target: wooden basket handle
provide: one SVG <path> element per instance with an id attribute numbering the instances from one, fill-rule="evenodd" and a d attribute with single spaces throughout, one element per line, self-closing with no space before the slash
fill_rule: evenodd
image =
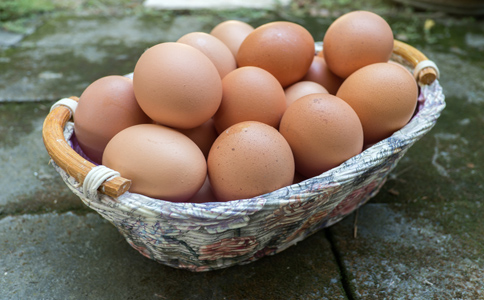
<path id="1" fill-rule="evenodd" d="M 415 70 L 416 74 L 414 74 L 419 84 L 424 85 L 429 85 L 435 81 L 439 76 L 439 72 L 437 66 L 432 62 L 421 52 L 412 46 L 398 40 L 394 40 L 394 46 L 393 53 L 400 56 L 409 63 L 415 68 L 423 63 L 429 62 L 423 68 Z"/>
<path id="2" fill-rule="evenodd" d="M 66 124 L 72 117 L 70 109 L 65 106 L 61 105 L 52 110 L 45 119 L 42 132 L 44 143 L 48 153 L 54 162 L 68 174 L 73 177 L 82 184 L 90 171 L 95 165 L 83 158 L 69 146 L 64 137 L 64 128 Z M 407 61 L 414 67 L 423 61 L 428 61 L 427 57 L 418 50 L 408 44 L 395 40 L 393 52 Z M 116 177 L 111 180 L 106 181 L 99 187 L 98 191 L 107 195 L 115 198 L 121 195 L 127 191 L 131 185 L 131 180 L 120 177 Z M 418 82 L 422 84 L 431 84 L 434 80 L 438 78 L 438 69 L 431 67 L 426 67 L 418 72 L 417 77 Z M 79 99 L 75 96 L 69 98 L 78 101 Z"/>
<path id="3" fill-rule="evenodd" d="M 64 128 L 66 124 L 72 117 L 70 109 L 64 105 L 60 105 L 52 110 L 48 115 L 44 121 L 42 133 L 44 144 L 49 155 L 56 164 L 68 174 L 76 179 L 79 183 L 83 184 L 87 175 L 95 165 L 83 158 L 69 146 L 64 137 Z M 115 198 L 121 195 L 127 191 L 131 185 L 131 181 L 121 177 L 114 177 L 113 179 L 106 181 L 99 187 L 98 191 L 107 195 Z M 69 98 L 78 101 L 78 97 L 71 97 Z"/>

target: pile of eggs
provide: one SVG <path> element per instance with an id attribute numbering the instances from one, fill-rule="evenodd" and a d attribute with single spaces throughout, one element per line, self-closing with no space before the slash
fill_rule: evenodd
<path id="1" fill-rule="evenodd" d="M 82 150 L 92 161 L 120 172 L 121 176 L 132 180 L 131 192 L 175 202 L 211 202 L 250 198 L 270 192 L 304 179 L 318 175 L 338 165 L 401 128 L 411 119 L 417 105 L 418 87 L 411 73 L 401 65 L 389 61 L 393 48 L 393 33 L 387 22 L 375 13 L 364 11 L 356 11 L 341 16 L 330 25 L 324 36 L 323 51 L 316 53 L 312 35 L 303 26 L 287 21 L 271 22 L 255 28 L 244 22 L 232 20 L 220 23 L 210 33 L 194 32 L 184 35 L 177 41 L 157 44 L 146 50 L 137 61 L 132 78 L 114 75 L 101 78 L 89 85 L 81 95 L 74 116 L 75 136 Z"/>

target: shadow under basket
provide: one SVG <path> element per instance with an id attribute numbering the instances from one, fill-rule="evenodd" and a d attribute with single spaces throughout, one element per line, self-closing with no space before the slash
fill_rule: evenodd
<path id="1" fill-rule="evenodd" d="M 445 106 L 444 95 L 437 79 L 438 71 L 437 66 L 416 49 L 399 41 L 395 41 L 393 60 L 413 70 L 420 89 L 416 113 L 409 123 L 400 130 L 338 166 L 320 175 L 257 197 L 226 202 L 198 203 L 175 203 L 128 192 L 130 180 L 117 176 L 102 178 L 94 188 L 85 189 L 86 176 L 96 167 L 72 148 L 73 124 L 70 120 L 73 112 L 69 106 L 55 105 L 46 118 L 43 129 L 44 144 L 52 160 L 52 164 L 69 188 L 87 205 L 113 224 L 125 238 L 129 244 L 143 255 L 168 266 L 196 271 L 208 271 L 252 262 L 267 255 L 273 255 L 293 245 L 319 230 L 336 223 L 375 196 L 383 185 L 388 175 L 410 147 L 433 127 Z"/>

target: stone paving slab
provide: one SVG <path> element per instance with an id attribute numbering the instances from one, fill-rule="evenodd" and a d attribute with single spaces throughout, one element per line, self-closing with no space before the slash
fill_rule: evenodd
<path id="1" fill-rule="evenodd" d="M 10 216 L 0 219 L 0 252 L 5 254 L 0 257 L 0 285 L 2 289 L 0 299 L 65 299 L 217 299 L 346 299 L 331 247 L 323 232 L 315 235 L 275 256 L 264 258 L 255 263 L 207 273 L 194 273 L 184 270 L 173 269 L 145 258 L 129 246 L 115 227 L 95 213 L 79 215 L 68 212 L 63 214 L 51 213 L 47 214 Z"/>
<path id="2" fill-rule="evenodd" d="M 78 96 L 90 83 L 99 78 L 108 75 L 123 75 L 132 72 L 137 60 L 144 50 L 160 42 L 175 41 L 183 35 L 192 31 L 209 31 L 215 24 L 216 20 L 195 16 L 162 17 L 156 16 L 141 18 L 134 15 L 114 18 L 67 17 L 49 20 L 32 35 L 24 39 L 13 48 L 0 49 L 0 102 L 15 101 L 30 101 L 55 100 L 73 95 Z"/>
<path id="3" fill-rule="evenodd" d="M 84 208 L 75 195 L 65 188 L 65 184 L 49 163 L 50 159 L 45 149 L 42 138 L 42 125 L 52 103 L 48 102 L 40 103 L 6 103 L 0 104 L 0 215 L 0 219 L 8 215 L 28 213 L 34 212 L 79 210 Z"/>
<path id="4" fill-rule="evenodd" d="M 139 53 L 152 44 L 165 40 L 174 40 L 188 31 L 207 31 L 220 20 L 202 15 L 191 14 L 158 20 L 130 16 L 114 19 L 87 17 L 51 19 L 33 35 L 12 47 L 0 51 L 0 101 L 10 101 L 0 105 L 0 254 L 0 275 L 1 299 L 137 299 L 141 295 L 149 299 L 354 299 L 483 299 L 484 258 L 484 178 L 483 167 L 484 97 L 482 83 L 484 64 L 482 57 L 484 35 L 482 21 L 458 26 L 459 20 L 451 19 L 433 27 L 435 40 L 408 39 L 440 66 L 447 106 L 434 129 L 408 151 L 378 195 L 359 211 L 357 221 L 357 238 L 353 237 L 354 215 L 273 257 L 268 257 L 251 264 L 208 273 L 197 274 L 169 268 L 144 258 L 128 245 L 114 227 L 87 208 L 71 194 L 48 163 L 49 159 L 42 145 L 41 126 L 51 104 L 60 97 L 78 95 L 87 84 L 100 76 L 130 72 Z M 327 22 L 309 18 L 302 21 L 318 35 Z M 409 26 L 423 26 L 425 20 L 416 21 L 404 20 Z"/>
<path id="5" fill-rule="evenodd" d="M 20 42 L 23 37 L 23 35 L 22 34 L 14 33 L 3 30 L 0 29 L 0 47 L 8 47 L 16 44 L 19 42 Z"/>
<path id="6" fill-rule="evenodd" d="M 464 244 L 459 236 L 448 233 L 435 218 L 419 218 L 421 210 L 415 206 L 402 209 L 402 205 L 379 203 L 369 203 L 359 210 L 357 221 L 357 237 L 353 238 L 354 226 L 354 216 L 348 218 L 330 229 L 333 241 L 342 261 L 345 275 L 355 299 L 412 299 L 416 300 L 435 299 L 484 299 L 484 262 L 482 258 L 482 244 Z"/>

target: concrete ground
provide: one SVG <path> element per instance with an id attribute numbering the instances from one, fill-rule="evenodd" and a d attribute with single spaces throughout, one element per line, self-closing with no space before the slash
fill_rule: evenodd
<path id="1" fill-rule="evenodd" d="M 216 13 L 208 11 L 158 12 L 104 16 L 58 16 L 49 18 L 29 36 L 0 33 L 0 189 L 0 299 L 484 299 L 484 171 L 484 110 L 484 19 L 429 12 L 416 12 L 391 4 L 381 7 L 368 7 L 386 17 L 397 37 L 417 47 L 439 66 L 447 106 L 434 129 L 412 147 L 393 172 L 379 194 L 355 214 L 276 255 L 242 266 L 204 273 L 193 273 L 168 267 L 147 259 L 129 246 L 113 226 L 87 207 L 68 190 L 49 162 L 41 137 L 42 123 L 52 103 L 57 99 L 80 94 L 89 83 L 105 75 L 130 73 L 143 49 L 160 42 L 173 41 L 191 31 L 208 31 L 226 18 L 239 18 L 255 26 L 274 20 L 290 20 L 304 26 L 320 41 L 330 23 L 341 11 L 315 9 L 309 14 L 296 14 L 282 8 L 272 11 Z"/>

